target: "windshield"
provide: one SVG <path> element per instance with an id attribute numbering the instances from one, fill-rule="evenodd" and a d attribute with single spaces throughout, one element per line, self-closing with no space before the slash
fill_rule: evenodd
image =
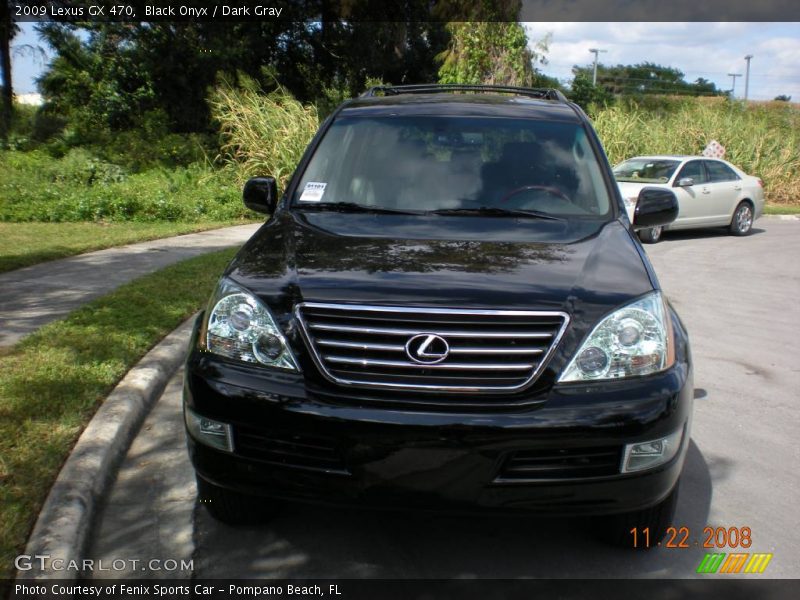
<path id="1" fill-rule="evenodd" d="M 419 116 L 409 117 L 389 116 L 385 117 L 342 117 L 334 122 L 319 145 L 303 175 L 293 199 L 295 207 L 333 207 L 331 203 L 345 203 L 384 210 L 449 214 L 488 214 L 486 209 L 497 209 L 493 213 L 528 211 L 532 214 L 594 217 L 606 215 L 611 208 L 601 169 L 581 124 L 506 118 Z"/>
<path id="2" fill-rule="evenodd" d="M 646 158 L 634 158 L 623 162 L 613 168 L 614 175 L 617 181 L 649 183 L 667 183 L 670 179 L 680 163 L 678 160 Z"/>

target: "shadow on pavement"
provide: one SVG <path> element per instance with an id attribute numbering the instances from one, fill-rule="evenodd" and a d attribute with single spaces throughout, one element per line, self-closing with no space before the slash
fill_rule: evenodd
<path id="1" fill-rule="evenodd" d="M 663 232 L 661 240 L 657 243 L 683 242 L 689 240 L 700 240 L 710 238 L 728 237 L 735 238 L 728 232 L 727 228 L 711 228 L 707 229 L 698 229 L 667 231 Z M 764 230 L 754 225 L 748 237 L 760 235 L 767 232 Z"/>

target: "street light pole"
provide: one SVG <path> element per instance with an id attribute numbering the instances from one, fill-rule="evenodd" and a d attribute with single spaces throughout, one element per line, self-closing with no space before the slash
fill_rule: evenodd
<path id="1" fill-rule="evenodd" d="M 740 74 L 730 73 L 727 75 L 732 77 L 732 81 L 731 98 L 735 97 L 735 82 L 737 77 L 741 77 L 742 75 Z"/>
<path id="2" fill-rule="evenodd" d="M 588 51 L 595 54 L 594 60 L 593 77 L 593 86 L 596 86 L 597 75 L 598 57 L 599 53 L 604 53 L 608 50 L 600 49 L 593 48 Z"/>
<path id="3" fill-rule="evenodd" d="M 744 97 L 745 103 L 748 99 L 749 87 L 750 62 L 754 55 L 745 55 L 746 64 L 745 85 Z"/>

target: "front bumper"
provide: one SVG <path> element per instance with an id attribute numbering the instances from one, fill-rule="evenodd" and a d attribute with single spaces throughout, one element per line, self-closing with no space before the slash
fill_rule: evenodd
<path id="1" fill-rule="evenodd" d="M 556 386 L 537 392 L 536 405 L 497 412 L 433 412 L 376 406 L 358 401 L 338 402 L 306 385 L 303 376 L 243 365 L 195 350 L 188 357 L 184 390 L 185 405 L 199 415 L 233 425 L 233 453 L 216 450 L 189 437 L 189 454 L 198 475 L 211 483 L 237 491 L 289 500 L 388 508 L 417 509 L 528 511 L 564 515 L 621 513 L 646 508 L 663 500 L 678 482 L 689 441 L 693 398 L 692 375 L 687 349 L 672 368 L 660 374 L 628 381 Z M 565 461 L 581 467 L 581 452 L 621 452 L 625 444 L 661 438 L 683 427 L 684 433 L 680 451 L 669 463 L 643 473 L 619 474 L 619 467 L 563 469 L 508 478 L 508 466 L 514 458 L 549 456 L 579 456 Z"/>

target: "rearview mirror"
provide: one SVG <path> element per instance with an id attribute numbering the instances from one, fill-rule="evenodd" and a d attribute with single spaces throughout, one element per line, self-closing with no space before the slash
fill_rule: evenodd
<path id="1" fill-rule="evenodd" d="M 633 225 L 635 229 L 642 229 L 666 225 L 677 219 L 679 209 L 677 198 L 671 190 L 653 187 L 645 187 L 640 191 L 634 213 Z"/>
<path id="2" fill-rule="evenodd" d="M 253 177 L 246 182 L 243 189 L 243 199 L 245 206 L 255 211 L 267 214 L 273 214 L 277 200 L 277 187 L 276 180 L 272 177 Z"/>
<path id="3" fill-rule="evenodd" d="M 676 184 L 677 187 L 690 187 L 694 185 L 694 180 L 690 177 L 682 177 L 684 178 L 680 178 Z"/>

